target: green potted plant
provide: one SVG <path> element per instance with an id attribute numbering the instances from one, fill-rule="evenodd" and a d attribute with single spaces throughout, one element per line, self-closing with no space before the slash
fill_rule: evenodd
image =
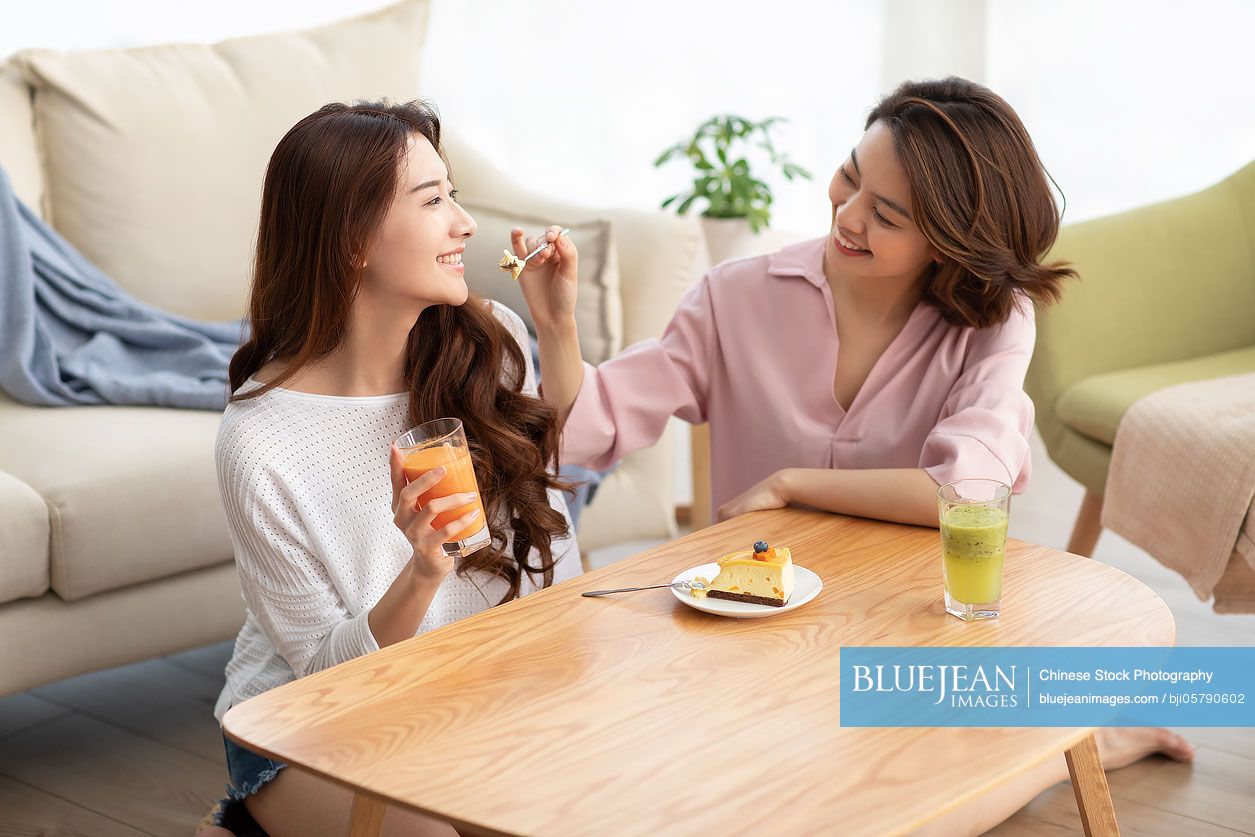
<path id="1" fill-rule="evenodd" d="M 695 170 L 690 188 L 664 199 L 661 208 L 673 207 L 678 214 L 685 215 L 699 201 L 704 202 L 701 218 L 712 263 L 751 252 L 754 248 L 753 237 L 770 224 L 773 195 L 770 185 L 753 173 L 748 156 L 765 152 L 768 164 L 779 169 L 785 180 L 811 179 L 810 173 L 790 160 L 775 147 L 771 133 L 774 126 L 787 120 L 772 116 L 757 123 L 734 114 L 714 115 L 702 123 L 691 137 L 668 148 L 653 162 L 657 168 L 679 157 L 686 158 Z"/>

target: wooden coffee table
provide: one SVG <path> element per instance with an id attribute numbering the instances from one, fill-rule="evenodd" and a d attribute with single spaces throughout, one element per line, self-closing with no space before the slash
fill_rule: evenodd
<path id="1" fill-rule="evenodd" d="M 910 830 L 1059 753 L 1066 753 L 1086 833 L 1118 834 L 1108 788 L 1090 728 L 840 728 L 838 650 L 842 645 L 1172 645 L 1176 629 L 1169 609 L 1150 589 L 1122 572 L 1085 558 L 1021 542 L 1009 542 L 1001 620 L 966 624 L 943 612 L 937 531 L 813 512 L 783 510 L 746 514 L 514 602 L 272 690 L 229 710 L 223 722 L 228 737 L 256 751 L 323 776 L 356 792 L 353 835 L 376 835 L 387 803 L 445 818 L 464 833 L 529 835 L 807 833 L 877 834 Z M 797 563 L 820 574 L 825 588 L 811 604 L 766 619 L 734 620 L 698 612 L 677 602 L 666 588 L 594 599 L 579 596 L 583 590 L 666 582 L 679 572 L 759 539 L 791 546 Z"/>

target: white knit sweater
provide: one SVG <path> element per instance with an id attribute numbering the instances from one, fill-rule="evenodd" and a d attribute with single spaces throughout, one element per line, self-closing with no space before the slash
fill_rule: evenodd
<path id="1" fill-rule="evenodd" d="M 257 398 L 229 404 L 224 413 L 216 444 L 218 478 L 246 607 L 245 620 L 226 670 L 226 684 L 214 710 L 219 721 L 230 706 L 294 679 L 379 649 L 366 621 L 369 613 L 411 557 L 412 547 L 392 521 L 389 444 L 407 429 L 407 394 L 366 397 L 321 396 L 277 388 Z M 508 587 L 503 580 L 478 573 L 467 580 L 453 572 L 443 581 L 417 631 L 421 633 L 485 610 L 501 599 Z M 573 533 L 551 544 L 555 560 L 554 583 L 576 576 L 582 571 Z M 525 392 L 537 393 L 525 328 L 516 314 L 495 302 L 492 309 L 520 343 L 527 364 Z M 549 490 L 549 504 L 569 519 L 561 492 Z M 540 582 L 524 572 L 521 593 L 533 592 Z M 539 564 L 534 547 L 529 563 Z M 242 389 L 259 386 L 250 380 Z"/>

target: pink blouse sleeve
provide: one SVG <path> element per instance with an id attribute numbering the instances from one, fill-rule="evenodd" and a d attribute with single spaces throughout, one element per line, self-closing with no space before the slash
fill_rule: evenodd
<path id="1" fill-rule="evenodd" d="M 1034 420 L 1034 407 L 1023 386 L 1035 340 L 1034 312 L 1031 303 L 1025 299 L 1009 320 L 1001 326 L 984 329 L 974 333 L 962 374 L 952 387 L 939 421 L 926 437 L 919 464 L 938 484 L 965 478 L 989 478 L 1008 483 L 1016 494 L 1026 489 L 1030 476 L 1029 438 Z"/>
<path id="2" fill-rule="evenodd" d="M 660 340 L 640 341 L 596 367 L 586 363 L 584 379 L 562 432 L 560 461 L 603 471 L 627 454 L 655 443 L 664 431 L 668 419 L 674 415 L 693 424 L 705 422 L 711 360 L 714 355 L 716 336 L 708 278 L 704 279 L 684 296 Z"/>

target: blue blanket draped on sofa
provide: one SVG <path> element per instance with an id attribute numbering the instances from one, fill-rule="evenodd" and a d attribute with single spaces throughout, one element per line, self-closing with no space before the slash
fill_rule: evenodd
<path id="1" fill-rule="evenodd" d="M 15 399 L 29 404 L 53 406 L 114 404 L 211 409 L 223 409 L 227 395 L 226 366 L 241 338 L 241 322 L 203 323 L 166 313 L 133 298 L 92 264 L 16 198 L 6 174 L 0 168 L 0 387 Z"/>

